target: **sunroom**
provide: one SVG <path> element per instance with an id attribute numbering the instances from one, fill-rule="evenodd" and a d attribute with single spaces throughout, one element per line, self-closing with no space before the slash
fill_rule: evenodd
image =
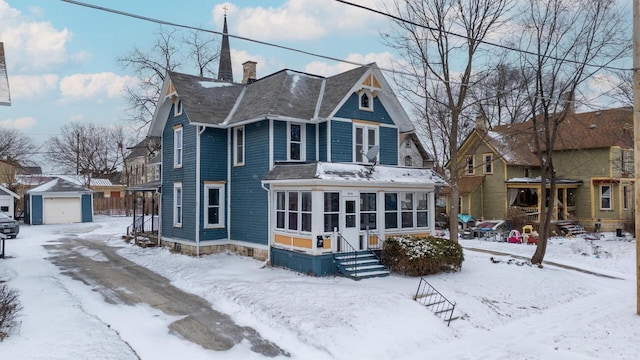
<path id="1" fill-rule="evenodd" d="M 298 271 L 320 275 L 330 275 L 335 271 L 333 256 L 342 252 L 371 250 L 380 249 L 385 237 L 404 234 L 426 236 L 432 234 L 435 228 L 435 189 L 446 185 L 445 181 L 431 169 L 404 168 L 376 165 L 342 164 L 317 162 L 302 164 L 279 164 L 263 178 L 263 187 L 269 191 L 269 234 L 270 260 L 272 265 L 288 267 Z"/>

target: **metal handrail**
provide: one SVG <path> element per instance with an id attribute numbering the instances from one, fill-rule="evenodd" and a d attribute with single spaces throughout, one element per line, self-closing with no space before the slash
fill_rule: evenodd
<path id="1" fill-rule="evenodd" d="M 429 308 L 435 315 L 440 317 L 447 322 L 448 327 L 453 317 L 453 314 L 456 304 L 450 301 L 422 277 L 417 291 L 414 300 Z M 425 303 L 428 298 L 431 302 L 429 303 Z"/>
<path id="2" fill-rule="evenodd" d="M 336 235 L 339 240 L 337 245 L 338 247 L 338 253 L 344 254 L 352 260 L 347 260 L 347 265 L 353 265 L 354 271 L 356 277 L 358 272 L 357 259 L 357 252 L 353 246 L 349 242 L 339 231 L 336 231 Z M 346 251 L 344 250 L 346 247 Z"/>

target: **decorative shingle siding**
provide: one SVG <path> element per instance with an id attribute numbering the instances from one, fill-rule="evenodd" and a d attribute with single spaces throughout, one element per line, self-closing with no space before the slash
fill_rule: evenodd
<path id="1" fill-rule="evenodd" d="M 268 244 L 268 210 L 267 191 L 261 187 L 261 180 L 269 169 L 269 122 L 265 121 L 245 125 L 245 166 L 233 166 L 231 172 L 231 240 L 243 241 L 266 245 Z"/>
<path id="2" fill-rule="evenodd" d="M 323 123 L 318 124 L 318 142 L 319 144 L 318 149 L 319 147 L 318 161 L 327 161 L 327 123 L 325 122 L 321 122 Z"/>
<path id="3" fill-rule="evenodd" d="M 93 220 L 93 212 L 92 195 L 90 194 L 84 194 L 82 195 L 81 196 L 81 221 L 84 222 L 92 222 Z"/>
<path id="4" fill-rule="evenodd" d="M 187 204 L 195 204 L 196 184 L 195 172 L 196 150 L 196 136 L 197 126 L 189 125 L 185 110 L 179 117 L 173 117 L 173 109 L 171 109 L 169 118 L 163 132 L 162 156 L 163 160 L 162 203 L 163 220 L 162 225 L 162 235 L 166 237 L 195 241 L 195 217 L 196 207 Z M 178 228 L 173 226 L 173 190 L 175 182 L 182 182 L 183 215 L 182 226 Z M 174 157 L 173 126 L 183 124 L 183 155 L 181 168 L 174 168 Z"/>
<path id="5" fill-rule="evenodd" d="M 201 201 L 200 220 L 200 241 L 209 240 L 226 239 L 228 235 L 226 227 L 226 210 L 224 220 L 225 228 L 207 229 L 203 229 L 204 219 L 205 198 L 204 191 L 204 181 L 226 181 L 227 177 L 227 135 L 228 131 L 224 129 L 207 128 L 201 135 L 200 143 L 201 147 L 200 158 L 201 162 L 200 169 L 200 197 Z M 228 199 L 228 187 L 225 186 L 225 198 L 224 203 L 226 207 Z"/>
<path id="6" fill-rule="evenodd" d="M 352 162 L 353 156 L 353 146 L 352 148 L 353 136 L 352 123 L 340 121 L 331 121 L 331 162 Z"/>
<path id="7" fill-rule="evenodd" d="M 273 121 L 274 145 L 273 149 L 274 155 L 274 161 L 287 161 L 287 123 L 284 121 Z"/>
<path id="8" fill-rule="evenodd" d="M 316 161 L 316 124 L 306 124 L 306 161 Z"/>
<path id="9" fill-rule="evenodd" d="M 337 112 L 334 116 L 339 118 L 356 119 L 371 121 L 387 124 L 395 125 L 392 119 L 377 96 L 373 98 L 373 112 L 359 110 L 359 99 L 357 94 L 353 93 L 340 109 Z"/>
<path id="10" fill-rule="evenodd" d="M 379 128 L 380 152 L 380 163 L 384 165 L 398 165 L 398 133 L 396 128 L 381 127 Z"/>

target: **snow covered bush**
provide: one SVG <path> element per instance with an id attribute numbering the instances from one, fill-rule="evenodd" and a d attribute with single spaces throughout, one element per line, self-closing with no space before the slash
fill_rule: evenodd
<path id="1" fill-rule="evenodd" d="M 381 257 L 384 264 L 392 271 L 401 273 L 411 276 L 419 276 L 437 273 L 443 271 L 459 271 L 464 259 L 462 248 L 459 244 L 446 239 L 431 237 L 421 237 L 399 236 L 385 239 Z"/>
<path id="2" fill-rule="evenodd" d="M 2 283 L 0 286 L 0 343 L 8 335 L 10 330 L 15 323 L 15 320 L 22 308 L 20 301 L 19 302 L 17 291 L 11 289 Z"/>

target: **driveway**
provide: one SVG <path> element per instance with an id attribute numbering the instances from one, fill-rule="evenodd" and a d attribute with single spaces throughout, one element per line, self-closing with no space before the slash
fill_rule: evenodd
<path id="1" fill-rule="evenodd" d="M 254 328 L 238 325 L 227 315 L 213 309 L 210 303 L 199 297 L 176 288 L 165 278 L 118 255 L 117 248 L 106 245 L 102 237 L 81 238 L 69 236 L 45 247 L 52 256 L 48 259 L 61 269 L 64 274 L 82 282 L 100 292 L 108 303 L 129 305 L 146 304 L 167 314 L 182 318 L 169 325 L 170 332 L 210 350 L 225 351 L 245 340 L 251 344 L 252 351 L 269 357 L 289 356 L 289 353 L 263 337 Z"/>

